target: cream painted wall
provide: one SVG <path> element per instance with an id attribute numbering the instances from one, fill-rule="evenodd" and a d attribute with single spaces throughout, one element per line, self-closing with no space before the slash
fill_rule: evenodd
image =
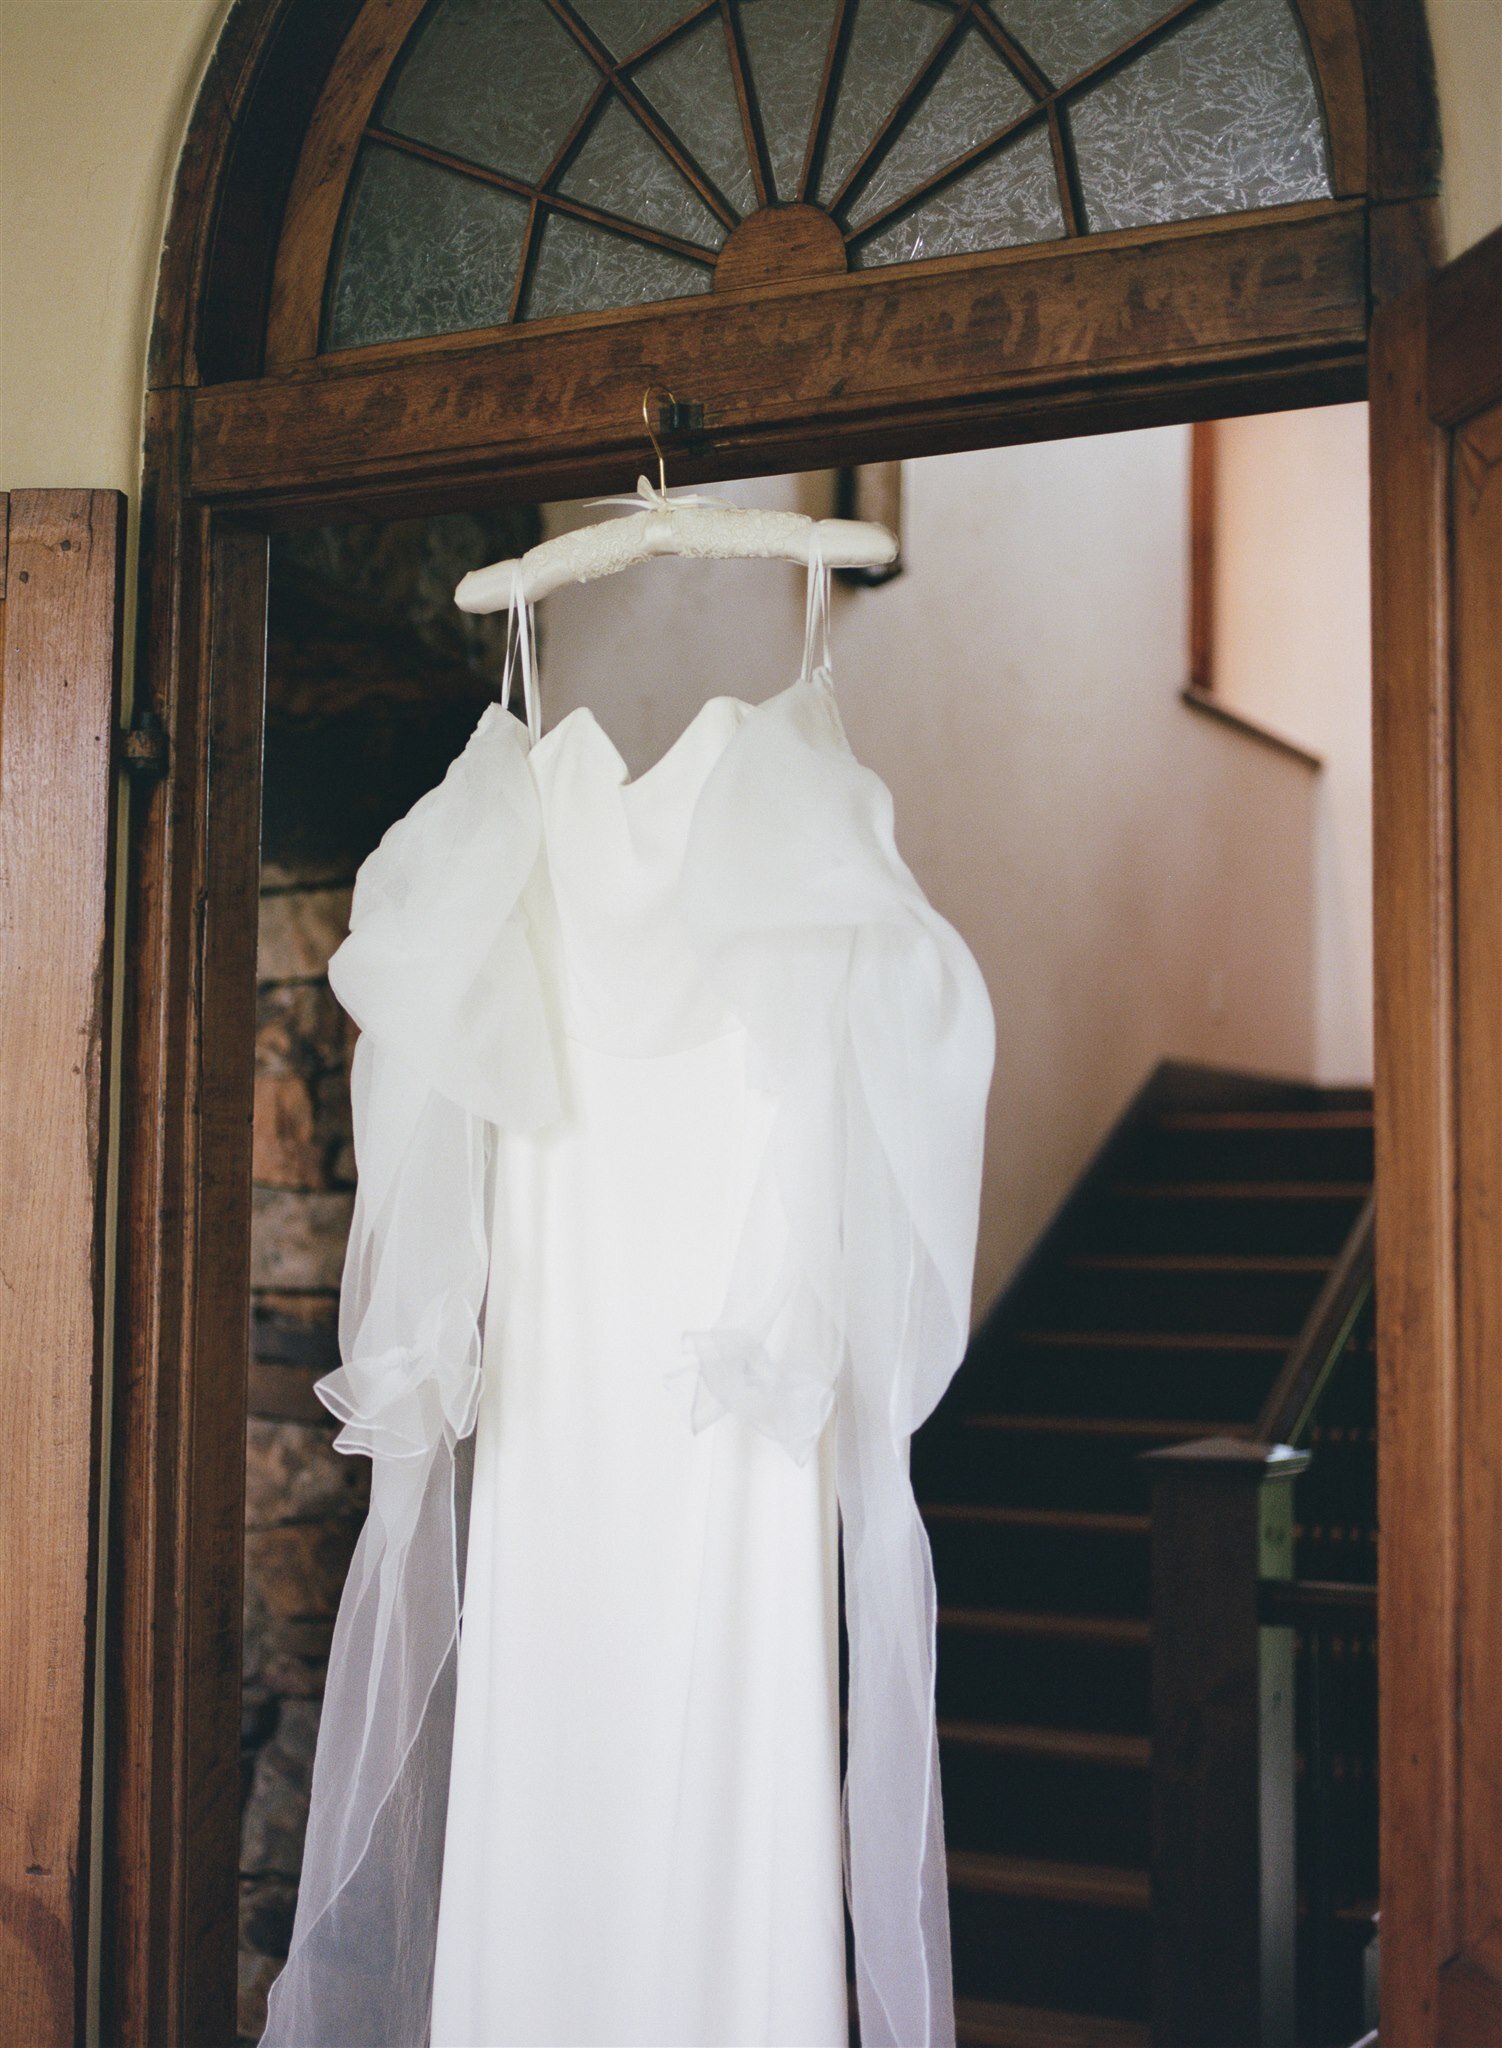
<path id="1" fill-rule="evenodd" d="M 0 469 L 0 486 L 108 486 L 134 494 L 138 484 L 141 408 L 150 304 L 171 176 L 197 83 L 227 5 L 220 0 L 0 0 Z"/>
<path id="2" fill-rule="evenodd" d="M 1372 1073 L 1372 934 L 1371 703 L 1367 408 L 1350 405 L 1222 422 L 1217 430 L 1217 528 L 1214 689 L 1224 702 L 1312 749 L 1324 759 L 1318 787 L 1316 835 L 1316 1076 L 1327 1083 L 1370 1082 Z"/>
<path id="3" fill-rule="evenodd" d="M 1314 1059 L 1312 879 L 1316 780 L 1310 771 L 1180 705 L 1186 646 L 1186 431 L 1173 429 L 934 459 L 907 465 L 906 573 L 881 589 L 835 592 L 836 689 L 853 747 L 893 788 L 901 849 L 933 901 L 964 933 L 985 972 L 998 1016 L 998 1059 L 989 1123 L 977 1309 L 987 1306 L 1148 1072 L 1168 1055 L 1307 1077 Z M 762 697 L 792 679 L 802 650 L 801 574 L 782 565 L 657 563 L 619 579 L 558 593 L 546 606 L 543 669 L 548 722 L 588 701 L 637 773 L 668 745 L 707 693 Z M 743 501 L 816 505 L 811 478 L 736 487 Z M 550 521 L 602 515 L 570 508 Z"/>
<path id="4" fill-rule="evenodd" d="M 1427 0 L 1440 106 L 1444 159 L 1442 199 L 1447 250 L 1455 255 L 1502 223 L 1502 0 Z"/>

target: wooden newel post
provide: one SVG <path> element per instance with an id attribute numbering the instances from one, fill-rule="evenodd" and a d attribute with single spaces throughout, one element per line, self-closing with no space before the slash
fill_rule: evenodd
<path id="1" fill-rule="evenodd" d="M 1293 1547 L 1292 1480 L 1308 1467 L 1308 1453 L 1227 1436 L 1177 1446 L 1145 1456 L 1152 1487 L 1152 2048 L 1294 2048 L 1296 1886 L 1293 1630 L 1261 1623 L 1260 1582 L 1291 1576 Z"/>

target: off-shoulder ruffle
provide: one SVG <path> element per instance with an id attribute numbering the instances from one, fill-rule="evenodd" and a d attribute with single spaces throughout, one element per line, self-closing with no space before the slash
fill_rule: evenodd
<path id="1" fill-rule="evenodd" d="M 538 970 L 519 901 L 541 849 L 542 824 L 524 728 L 496 704 L 484 711 L 469 742 L 438 785 L 392 826 L 358 872 L 349 935 L 330 961 L 329 977 L 334 993 L 362 1030 L 400 1054 L 441 1094 L 497 1126 L 524 1132 L 552 1122 L 561 1111 L 558 1072 Z"/>

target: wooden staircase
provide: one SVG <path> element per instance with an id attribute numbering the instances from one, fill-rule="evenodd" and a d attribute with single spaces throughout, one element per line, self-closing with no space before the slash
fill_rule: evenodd
<path id="1" fill-rule="evenodd" d="M 939 1599 L 939 1715 L 960 2041 L 995 2048 L 1146 2048 L 1149 2001 L 1149 1523 L 1141 1451 L 1252 1424 L 1372 1185 L 1371 1098 L 1172 1066 L 1159 1070 L 982 1330 L 940 1413 L 914 1444 L 914 1478 L 934 1552 Z"/>

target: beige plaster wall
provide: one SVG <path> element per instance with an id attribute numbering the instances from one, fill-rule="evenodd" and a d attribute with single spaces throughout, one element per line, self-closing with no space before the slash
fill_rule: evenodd
<path id="1" fill-rule="evenodd" d="M 1456 254 L 1502 224 L 1502 0 L 1427 0 L 1440 106 L 1444 152 L 1443 207 L 1447 251 Z"/>
<path id="2" fill-rule="evenodd" d="M 169 182 L 199 76 L 228 4 L 218 0 L 0 0 L 0 487 L 64 485 L 137 489 L 146 337 Z"/>
<path id="3" fill-rule="evenodd" d="M 1326 1083 L 1370 1083 L 1373 1051 L 1370 611 L 1367 408 L 1353 405 L 1231 420 L 1218 426 L 1214 688 L 1226 703 L 1310 748 L 1324 760 L 1316 798 L 1315 907 L 1316 926 L 1315 1073 Z"/>
<path id="4" fill-rule="evenodd" d="M 1187 644 L 1187 431 L 1174 429 L 938 458 L 906 465 L 906 572 L 881 589 L 836 591 L 833 634 L 837 693 L 853 747 L 892 787 L 901 850 L 936 905 L 965 935 L 985 972 L 998 1019 L 998 1060 L 991 1101 L 976 1308 L 986 1307 L 1154 1064 L 1171 1056 L 1308 1078 L 1314 1067 L 1313 893 L 1316 780 L 1311 771 L 1180 705 Z M 803 634 L 802 574 L 786 565 L 656 563 L 623 578 L 557 593 L 546 606 L 543 666 L 547 722 L 588 702 L 637 773 L 666 748 L 708 693 L 763 698 L 797 673 Z M 782 480 L 735 487 L 742 500 L 819 508 L 820 479 Z M 568 507 L 552 524 L 600 513 Z"/>

